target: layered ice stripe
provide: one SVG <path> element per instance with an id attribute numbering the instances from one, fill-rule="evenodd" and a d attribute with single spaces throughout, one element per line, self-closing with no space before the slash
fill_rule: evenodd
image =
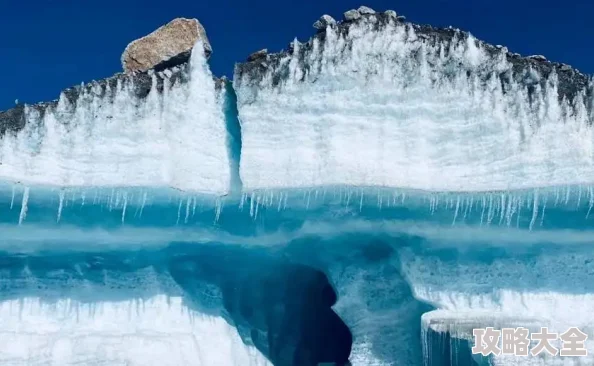
<path id="1" fill-rule="evenodd" d="M 200 314 L 186 307 L 180 297 L 169 297 L 162 295 L 145 300 L 86 303 L 69 299 L 61 299 L 52 304 L 33 297 L 0 302 L 0 358 L 0 363 L 7 366 L 28 364 L 51 365 L 190 365 L 217 366 L 240 365 L 267 366 L 271 364 L 254 347 L 244 344 L 235 328 L 222 318 Z"/>
<path id="2" fill-rule="evenodd" d="M 400 22 L 381 14 L 364 16 L 360 21 L 330 26 L 305 44 L 293 43 L 292 50 L 258 61 L 237 65 L 234 80 L 242 129 L 242 151 L 240 172 L 245 190 L 336 185 L 393 187 L 443 191 L 490 191 L 556 185 L 591 183 L 594 179 L 594 142 L 591 123 L 592 83 L 590 79 L 565 66 L 535 59 L 523 58 L 477 40 L 467 33 L 452 29 L 434 29 Z"/>
<path id="3" fill-rule="evenodd" d="M 152 82 L 148 95 L 137 96 L 135 78 L 116 77 L 117 83 L 92 84 L 79 89 L 79 94 L 72 98 L 63 93 L 56 104 L 25 107 L 23 127 L 18 131 L 10 126 L 5 134 L 0 136 L 0 181 L 59 186 L 164 187 L 218 195 L 227 194 L 229 190 L 230 170 L 224 112 L 224 88 L 217 88 L 202 52 L 193 51 L 189 65 L 157 74 L 149 72 Z"/>

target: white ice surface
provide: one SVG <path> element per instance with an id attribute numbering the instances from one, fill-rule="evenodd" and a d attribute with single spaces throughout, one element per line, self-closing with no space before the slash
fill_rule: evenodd
<path id="1" fill-rule="evenodd" d="M 558 101 L 556 75 L 551 76 L 543 90 L 538 85 L 533 105 L 529 107 L 527 89 L 513 82 L 504 95 L 499 78 L 490 78 L 484 87 L 478 77 L 512 70 L 503 52 L 493 59 L 471 38 L 452 43 L 452 53 L 446 57 L 440 44 L 435 45 L 416 34 L 408 25 L 392 24 L 379 31 L 369 31 L 370 23 L 352 24 L 346 37 L 328 27 L 323 45 L 316 40 L 311 51 L 305 51 L 305 62 L 310 68 L 304 71 L 296 52 L 280 61 L 283 68 L 286 64 L 289 76 L 279 85 L 273 86 L 274 70 L 270 67 L 262 81 L 253 81 L 248 72 L 235 78 L 243 140 L 240 172 L 245 190 L 336 185 L 394 187 L 446 191 L 485 191 L 594 182 L 594 139 L 586 109 L 587 98 L 579 94 L 574 109 Z M 529 78 L 542 78 L 536 71 Z M 473 78 L 467 78 L 466 71 L 471 71 Z"/>
<path id="2" fill-rule="evenodd" d="M 425 332 L 429 329 L 439 333 L 447 332 L 453 337 L 471 342 L 468 350 L 450 350 L 454 352 L 470 352 L 470 347 L 474 346 L 473 329 L 491 327 L 497 329 L 522 327 L 528 329 L 530 333 L 540 332 L 541 327 L 551 325 L 529 317 L 512 316 L 495 312 L 455 312 L 440 310 L 436 310 L 424 314 L 421 320 L 422 324 L 424 359 L 427 364 L 432 345 L 427 341 Z M 577 358 L 571 357 L 550 356 L 544 352 L 536 356 L 521 357 L 513 355 L 492 355 L 490 364 L 494 366 L 516 366 L 524 365 L 528 366 L 553 365 L 573 366 L 578 365 L 591 365 L 593 360 L 594 343 L 585 341 L 590 356 Z M 558 339 L 550 343 L 558 349 L 562 349 L 562 342 Z M 561 333 L 567 329 L 553 329 L 549 331 Z M 531 341 L 530 349 L 536 347 L 538 341 Z M 478 360 L 483 358 L 479 355 L 474 355 Z M 497 344 L 501 347 L 501 341 Z"/>
<path id="3" fill-rule="evenodd" d="M 131 186 L 170 187 L 185 190 L 216 194 L 228 194 L 230 177 L 222 96 L 217 94 L 211 73 L 202 52 L 193 52 L 190 63 L 190 82 L 172 85 L 168 76 L 164 76 L 164 94 L 155 91 L 156 78 L 153 74 L 153 87 L 146 100 L 140 100 L 132 93 L 132 86 L 119 83 L 115 89 L 109 88 L 105 96 L 99 96 L 95 90 L 80 95 L 76 105 L 71 105 L 63 95 L 55 111 L 41 116 L 32 107 L 26 110 L 27 126 L 16 135 L 8 134 L 0 138 L 0 181 L 60 186 Z M 113 102 L 108 98 L 113 95 Z"/>
<path id="4" fill-rule="evenodd" d="M 41 302 L 36 297 L 0 302 L 0 364 L 7 366 L 36 365 L 143 365 L 175 366 L 184 365 L 225 366 L 271 365 L 255 348 L 244 345 L 235 328 L 220 318 L 201 315 L 185 308 L 180 298 L 169 298 L 158 296 L 146 301 L 107 302 L 92 304 L 85 304 L 65 299 L 51 304 Z"/>

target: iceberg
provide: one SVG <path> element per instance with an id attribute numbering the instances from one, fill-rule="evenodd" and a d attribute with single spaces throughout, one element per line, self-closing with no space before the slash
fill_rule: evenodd
<path id="1" fill-rule="evenodd" d="M 563 365 L 592 364 L 594 318 L 588 308 L 594 299 L 594 138 L 592 134 L 594 81 L 571 67 L 539 56 L 524 57 L 484 42 L 463 31 L 409 23 L 392 11 L 380 13 L 363 6 L 338 23 L 326 14 L 316 25 L 317 33 L 307 42 L 294 41 L 281 53 L 256 52 L 236 66 L 233 81 L 213 77 L 199 41 L 188 59 L 176 58 L 158 70 L 124 74 L 65 90 L 57 101 L 17 107 L 0 113 L 0 338 L 1 365 L 53 364 L 346 366 Z M 534 333 L 544 326 L 559 335 L 573 326 L 587 334 L 587 357 L 484 355 L 473 352 L 474 328 L 524 328 Z"/>

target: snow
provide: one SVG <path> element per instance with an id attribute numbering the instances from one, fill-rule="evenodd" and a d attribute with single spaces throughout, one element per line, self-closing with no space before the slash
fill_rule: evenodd
<path id="1" fill-rule="evenodd" d="M 594 180 L 594 138 L 586 106 L 590 102 L 583 92 L 578 92 L 574 105 L 558 101 L 558 82 L 555 73 L 547 80 L 532 69 L 532 81 L 543 80 L 543 87 L 536 85 L 535 98 L 530 105 L 527 89 L 513 81 L 504 95 L 500 79 L 489 75 L 510 72 L 512 66 L 506 59 L 503 51 L 491 58 L 473 37 L 452 41 L 452 51 L 446 56 L 444 50 L 448 45 L 418 36 L 410 25 L 391 23 L 377 31 L 370 32 L 374 16 L 366 21 L 351 24 L 347 35 L 339 35 L 334 27 L 327 29 L 325 41 L 314 39 L 311 50 L 299 51 L 300 44 L 294 43 L 297 50 L 276 64 L 269 64 L 261 79 L 256 71 L 236 74 L 234 82 L 238 97 L 238 106 L 242 129 L 241 177 L 245 191 L 330 186 L 385 187 L 443 191 L 489 191 L 578 184 L 591 184 Z M 280 74 L 281 82 L 275 83 Z"/>
<path id="2" fill-rule="evenodd" d="M 204 193 L 223 195 L 228 193 L 230 177 L 226 127 L 223 112 L 224 94 L 217 95 L 212 76 L 202 52 L 193 52 L 190 63 L 189 82 L 172 84 L 169 76 L 164 75 L 164 90 L 162 94 L 155 90 L 157 76 L 152 74 L 153 87 L 146 99 L 140 100 L 133 94 L 131 85 L 120 83 L 101 97 L 93 89 L 80 95 L 75 105 L 71 105 L 66 97 L 62 95 L 55 110 L 42 116 L 31 107 L 26 110 L 26 127 L 15 135 L 10 134 L 0 137 L 0 181 L 59 186 L 83 186 L 168 187 Z"/>
<path id="3" fill-rule="evenodd" d="M 266 366 L 271 364 L 254 348 L 243 343 L 234 327 L 225 322 L 222 318 L 202 315 L 187 309 L 179 297 L 156 296 L 148 300 L 92 303 L 83 303 L 68 299 L 62 299 L 54 303 L 45 303 L 34 297 L 0 302 L 0 340 L 0 363 L 7 366 L 29 364 L 58 365 L 190 365 L 217 366 L 240 365 Z"/>

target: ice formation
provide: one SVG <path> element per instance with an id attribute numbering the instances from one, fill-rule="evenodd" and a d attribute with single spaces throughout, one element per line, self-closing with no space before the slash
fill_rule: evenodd
<path id="1" fill-rule="evenodd" d="M 0 336 L 11 341 L 0 346 L 0 364 L 169 364 L 312 366 L 329 361 L 356 366 L 413 365 L 573 365 L 575 360 L 559 357 L 493 357 L 487 360 L 469 353 L 473 326 L 547 326 L 559 332 L 575 325 L 591 336 L 587 348 L 593 353 L 594 319 L 589 310 L 594 294 L 594 212 L 594 139 L 592 128 L 592 80 L 565 65 L 551 63 L 539 57 L 525 58 L 484 43 L 459 30 L 413 25 L 390 13 L 367 13 L 354 20 L 329 24 L 306 43 L 293 42 L 289 52 L 265 54 L 237 66 L 233 85 L 214 81 L 202 54 L 194 53 L 189 65 L 133 77 L 131 81 L 84 86 L 74 100 L 66 92 L 55 105 L 25 107 L 23 126 L 6 126 L 0 113 Z M 150 77 L 149 87 L 138 95 L 142 77 Z M 594 354 L 578 361 L 592 364 Z"/>
<path id="2" fill-rule="evenodd" d="M 505 49 L 495 50 L 465 33 L 455 30 L 430 31 L 379 14 L 363 17 L 360 21 L 327 28 L 324 33 L 303 44 L 295 41 L 292 52 L 281 54 L 264 66 L 246 64 L 237 68 L 235 79 L 243 139 L 241 175 L 246 190 L 332 186 L 341 185 L 403 188 L 443 191 L 489 191 L 572 184 L 591 184 L 594 179 L 594 137 L 592 133 L 590 107 L 592 102 L 591 85 L 574 91 L 574 95 L 562 95 L 558 81 L 559 68 L 544 76 L 535 68 L 516 69 Z"/>
<path id="3" fill-rule="evenodd" d="M 149 94 L 143 99 L 134 94 L 134 80 L 125 82 L 120 79 L 106 85 L 92 84 L 82 89 L 73 103 L 64 93 L 56 105 L 42 109 L 26 106 L 24 128 L 15 133 L 7 133 L 0 140 L 0 179 L 5 182 L 56 186 L 165 187 L 221 195 L 229 193 L 230 176 L 226 129 L 221 91 L 217 92 L 214 81 L 202 52 L 193 52 L 188 69 L 176 73 L 188 72 L 188 81 L 172 83 L 170 69 L 161 75 L 151 74 L 152 82 Z M 157 80 L 163 84 L 163 93 L 157 91 Z"/>
<path id="4" fill-rule="evenodd" d="M 222 319 L 204 315 L 196 314 L 184 307 L 180 298 L 168 298 L 157 296 L 146 301 L 101 302 L 89 304 L 65 299 L 49 304 L 35 298 L 27 298 L 0 302 L 0 337 L 4 340 L 0 345 L 0 364 L 10 366 L 29 364 L 56 365 L 92 364 L 97 365 L 188 365 L 213 366 L 241 365 L 268 366 L 269 362 L 252 347 L 246 346 L 241 340 L 236 329 Z"/>

